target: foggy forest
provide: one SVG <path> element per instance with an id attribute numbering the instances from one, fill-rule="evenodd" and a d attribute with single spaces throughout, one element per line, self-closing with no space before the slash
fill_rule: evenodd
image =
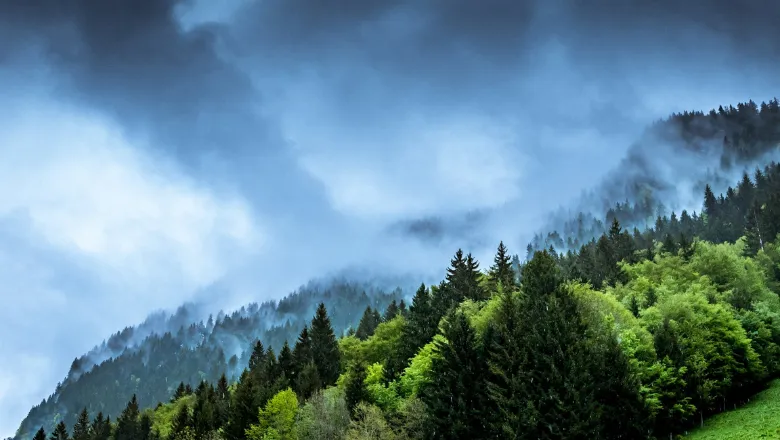
<path id="1" fill-rule="evenodd" d="M 474 439 L 732 440 L 780 438 L 780 40 L 780 3 L 763 0 L 726 1 L 556 0 L 0 0 L 0 437 L 9 440 L 395 440 Z"/>

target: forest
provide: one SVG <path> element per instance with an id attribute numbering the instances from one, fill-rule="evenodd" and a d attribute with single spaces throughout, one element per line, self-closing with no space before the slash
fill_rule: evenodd
<path id="1" fill-rule="evenodd" d="M 744 404 L 780 373 L 780 165 L 774 162 L 745 174 L 722 194 L 704 184 L 700 211 L 654 215 L 661 200 L 628 202 L 610 207 L 602 220 L 584 222 L 585 214 L 529 244 L 522 263 L 500 242 L 494 260 L 484 267 L 469 252 L 456 251 L 443 280 L 434 286 L 420 285 L 407 305 L 400 289 L 389 293 L 346 282 L 333 288 L 298 292 L 277 304 L 258 306 L 144 338 L 134 348 L 96 363 L 88 357 L 75 360 L 69 376 L 52 397 L 31 410 L 15 438 L 92 440 L 211 439 L 670 439 L 706 422 L 708 417 Z M 712 117 L 731 128 L 723 135 L 724 167 L 761 157 L 777 139 L 778 101 L 767 104 L 740 104 L 737 109 L 675 115 L 672 126 L 687 133 L 705 131 L 690 138 L 721 136 L 723 130 L 712 130 Z M 118 347 L 133 336 L 130 329 L 113 337 Z M 285 324 L 267 326 L 269 313 Z M 289 319 L 307 312 L 310 320 Z M 232 341 L 240 333 L 245 340 Z"/>

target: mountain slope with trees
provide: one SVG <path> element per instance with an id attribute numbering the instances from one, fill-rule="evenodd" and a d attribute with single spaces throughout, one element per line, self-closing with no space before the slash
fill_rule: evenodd
<path id="1" fill-rule="evenodd" d="M 77 364 L 73 382 L 66 380 L 52 397 L 33 409 L 15 438 L 151 439 L 370 438 L 570 438 L 613 439 L 670 438 L 703 423 L 710 416 L 742 404 L 775 377 L 780 369 L 780 164 L 770 163 L 749 174 L 720 194 L 717 183 L 702 185 L 698 212 L 660 213 L 662 190 L 607 211 L 604 222 L 583 222 L 581 213 L 562 231 L 530 244 L 523 264 L 500 243 L 493 265 L 485 271 L 471 254 L 457 250 L 441 284 L 419 287 L 407 309 L 400 293 L 364 295 L 354 284 L 325 294 L 294 294 L 284 305 L 258 306 L 160 335 L 154 334 L 121 355 L 89 368 Z M 652 129 L 658 135 L 680 129 L 675 135 L 693 149 L 700 140 L 721 136 L 722 166 L 732 167 L 760 159 L 777 147 L 777 100 L 759 107 L 750 103 L 718 112 L 678 114 Z M 261 310 L 272 310 L 279 319 L 288 309 L 312 318 L 269 327 Z M 108 408 L 107 394 L 123 400 Z"/>

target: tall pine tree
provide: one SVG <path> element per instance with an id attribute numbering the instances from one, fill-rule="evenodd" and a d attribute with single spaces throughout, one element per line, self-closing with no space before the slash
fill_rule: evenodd
<path id="1" fill-rule="evenodd" d="M 324 386 L 334 385 L 340 374 L 340 353 L 338 343 L 324 304 L 320 303 L 311 324 L 312 359 L 316 365 L 320 380 Z"/>

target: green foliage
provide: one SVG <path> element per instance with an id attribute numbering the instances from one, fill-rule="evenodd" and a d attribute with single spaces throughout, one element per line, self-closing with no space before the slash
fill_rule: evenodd
<path id="1" fill-rule="evenodd" d="M 258 424 L 254 424 L 247 430 L 246 435 L 249 440 L 296 440 L 298 436 L 295 424 L 296 417 L 298 410 L 298 399 L 295 393 L 289 388 L 278 393 L 268 401 L 264 408 L 259 411 Z"/>
<path id="2" fill-rule="evenodd" d="M 309 398 L 299 411 L 296 424 L 300 440 L 341 440 L 345 435 L 350 423 L 350 416 L 343 390 L 336 387 L 332 387 L 319 391 Z"/>

